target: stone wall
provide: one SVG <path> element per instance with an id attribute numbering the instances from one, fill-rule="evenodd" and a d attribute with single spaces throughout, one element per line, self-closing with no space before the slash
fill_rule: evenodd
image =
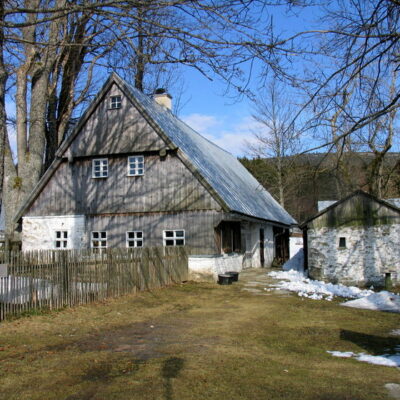
<path id="1" fill-rule="evenodd" d="M 86 235 L 85 222 L 85 217 L 81 215 L 67 215 L 63 216 L 28 217 L 23 217 L 22 232 L 22 251 L 35 250 L 42 250 L 55 249 L 55 231 L 68 231 L 68 248 L 80 249 L 88 246 Z"/>
<path id="2" fill-rule="evenodd" d="M 390 273 L 393 283 L 400 284 L 400 247 L 399 243 L 400 233 L 400 224 L 365 227 L 323 228 L 308 230 L 308 258 L 309 276 L 313 279 L 363 286 L 368 285 L 384 285 L 385 273 Z M 340 237 L 344 239 L 346 247 L 339 247 Z"/>

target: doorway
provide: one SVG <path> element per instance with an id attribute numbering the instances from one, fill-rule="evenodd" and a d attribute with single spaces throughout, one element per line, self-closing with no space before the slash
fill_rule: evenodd
<path id="1" fill-rule="evenodd" d="M 260 251 L 260 263 L 262 268 L 263 268 L 265 263 L 264 246 L 264 242 L 265 238 L 264 229 L 260 229 L 259 233 Z"/>

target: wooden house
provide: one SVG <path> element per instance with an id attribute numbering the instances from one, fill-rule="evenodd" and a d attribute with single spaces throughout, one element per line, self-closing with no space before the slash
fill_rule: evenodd
<path id="1" fill-rule="evenodd" d="M 400 284 L 400 209 L 389 202 L 381 200 L 362 191 L 357 191 L 349 196 L 330 205 L 302 224 L 304 242 L 305 268 L 312 279 L 324 280 L 336 283 L 353 284 L 361 286 L 370 285 L 377 285 L 382 286 L 389 279 L 396 284 Z"/>
<path id="2" fill-rule="evenodd" d="M 54 161 L 17 215 L 17 221 L 22 222 L 22 250 L 37 249 L 100 248 L 113 247 L 172 246 L 188 245 L 193 253 L 205 257 L 209 264 L 222 255 L 236 252 L 235 262 L 245 266 L 270 265 L 274 257 L 286 258 L 288 254 L 286 240 L 290 226 L 296 222 L 233 156 L 200 135 L 170 112 L 171 98 L 167 93 L 157 93 L 153 98 L 138 91 L 117 75 L 112 74 L 72 131 L 59 148 Z M 192 266 L 202 263 L 201 257 Z"/>

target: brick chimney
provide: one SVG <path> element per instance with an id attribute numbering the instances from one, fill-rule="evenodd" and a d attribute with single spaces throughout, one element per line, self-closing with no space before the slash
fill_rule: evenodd
<path id="1" fill-rule="evenodd" d="M 164 107 L 170 110 L 172 109 L 172 96 L 167 93 L 165 89 L 161 88 L 158 89 L 157 88 L 153 96 L 154 100 L 159 104 Z"/>

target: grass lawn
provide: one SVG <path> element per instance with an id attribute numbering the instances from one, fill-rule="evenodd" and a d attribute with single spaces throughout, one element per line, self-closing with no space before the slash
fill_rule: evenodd
<path id="1" fill-rule="evenodd" d="M 227 286 L 187 283 L 173 287 L 107 301 L 103 303 L 18 319 L 0 323 L 0 399 L 17 400 L 156 399 L 176 400 L 193 399 L 264 399 L 316 399 L 325 400 L 388 399 L 385 383 L 400 383 L 399 370 L 331 356 L 326 350 L 350 351 L 381 355 L 386 348 L 393 348 L 399 343 L 399 337 L 390 336 L 390 331 L 400 328 L 399 315 L 340 307 L 337 302 L 316 301 L 278 292 L 270 292 L 263 296 L 240 290 L 240 285 Z"/>

